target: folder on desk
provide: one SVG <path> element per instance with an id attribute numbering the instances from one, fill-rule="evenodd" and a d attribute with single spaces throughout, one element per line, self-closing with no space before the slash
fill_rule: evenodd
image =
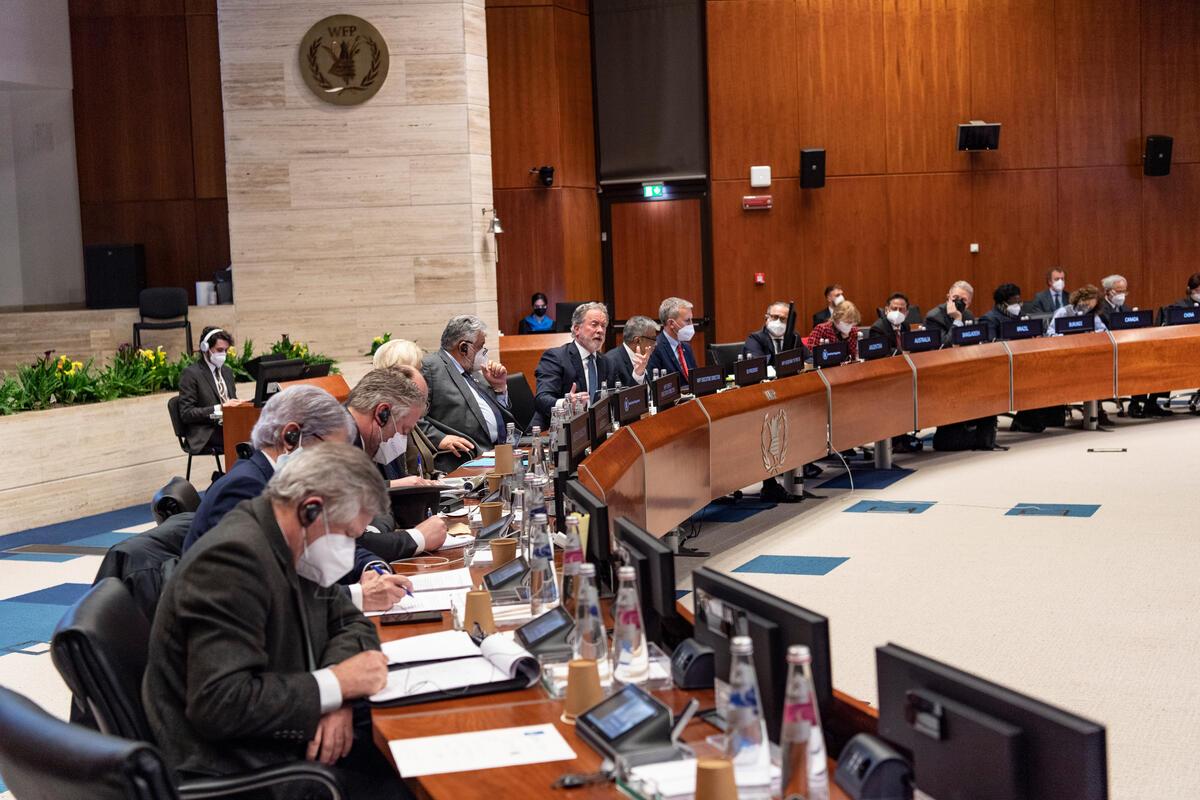
<path id="1" fill-rule="evenodd" d="M 371 704 L 380 707 L 397 707 L 448 699 L 519 690 L 533 686 L 539 678 L 539 665 L 536 659 L 508 636 L 494 634 L 475 647 L 477 654 L 400 668 L 390 671 L 385 689 L 369 698 Z M 462 652 L 461 643 L 456 643 L 455 652 Z"/>

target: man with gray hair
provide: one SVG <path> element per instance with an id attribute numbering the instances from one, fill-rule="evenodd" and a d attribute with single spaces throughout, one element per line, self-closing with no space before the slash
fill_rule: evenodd
<path id="1" fill-rule="evenodd" d="M 694 305 L 689 301 L 676 297 L 668 297 L 660 303 L 659 318 L 662 327 L 648 365 L 651 370 L 658 369 L 668 373 L 675 372 L 681 375 L 684 383 L 688 383 L 690 372 L 698 366 L 690 342 L 695 332 L 693 312 Z"/>
<path id="2" fill-rule="evenodd" d="M 601 356 L 609 319 L 608 310 L 602 302 L 585 302 L 576 307 L 572 315 L 572 340 L 564 345 L 547 350 L 542 355 L 536 368 L 535 412 L 532 424 L 545 428 L 556 403 L 567 398 L 582 399 L 591 402 L 598 398 L 603 385 L 613 386 L 616 380 L 610 373 L 610 364 Z"/>
<path id="3" fill-rule="evenodd" d="M 949 288 L 946 304 L 937 306 L 928 313 L 925 319 L 925 327 L 937 333 L 944 344 L 950 344 L 952 329 L 969 323 L 974 322 L 975 318 L 969 309 L 974 293 L 973 287 L 966 280 L 958 280 Z"/>
<path id="4" fill-rule="evenodd" d="M 388 673 L 375 628 L 340 592 L 327 591 L 353 563 L 355 541 L 371 518 L 385 510 L 386 484 L 362 451 L 339 441 L 304 447 L 275 474 L 261 495 L 238 506 L 185 555 L 165 587 L 151 633 L 141 696 L 155 741 L 172 768 L 184 776 L 217 776 L 306 759 L 333 766 L 349 797 L 400 797 L 399 783 L 372 743 L 368 714 L 356 715 L 352 704 L 383 689 Z"/>
<path id="5" fill-rule="evenodd" d="M 443 330 L 439 350 L 426 356 L 422 361 L 421 372 L 429 388 L 429 406 L 421 425 L 421 430 L 439 450 L 435 460 L 436 469 L 445 472 L 453 471 L 477 453 L 489 450 L 506 440 L 507 423 L 516 421 L 509 408 L 507 383 L 508 373 L 503 365 L 489 359 L 486 344 L 487 325 L 475 315 L 462 315 L 451 318 Z"/>
<path id="6" fill-rule="evenodd" d="M 659 325 L 646 316 L 635 315 L 627 320 L 622 332 L 622 345 L 609 351 L 603 357 L 609 364 L 609 373 L 614 385 L 618 382 L 625 388 L 645 382 L 647 365 L 656 340 Z"/>
<path id="7" fill-rule="evenodd" d="M 1126 278 L 1118 274 L 1113 274 L 1102 279 L 1101 283 L 1104 293 L 1096 309 L 1096 313 L 1107 323 L 1109 315 L 1127 312 L 1126 302 L 1128 290 L 1128 282 Z"/>

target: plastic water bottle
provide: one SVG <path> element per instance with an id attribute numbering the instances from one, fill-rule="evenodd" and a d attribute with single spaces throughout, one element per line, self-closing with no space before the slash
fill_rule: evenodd
<path id="1" fill-rule="evenodd" d="M 560 602 L 559 591 L 555 571 L 552 543 L 550 539 L 546 514 L 542 513 L 532 514 L 530 533 L 532 553 L 530 561 L 530 591 L 531 613 L 536 617 L 558 606 Z"/>
<path id="2" fill-rule="evenodd" d="M 631 566 L 621 566 L 618 571 L 618 589 L 614 610 L 614 628 L 612 654 L 614 680 L 624 684 L 640 684 L 647 680 L 649 673 L 649 660 L 635 568 Z"/>
<path id="3" fill-rule="evenodd" d="M 572 650 L 572 658 L 576 660 L 586 659 L 597 661 L 601 683 L 605 684 L 611 682 L 611 671 L 608 655 L 607 637 L 601 615 L 595 574 L 595 565 L 589 562 L 583 562 L 579 567 L 576 597 L 575 629 L 573 633 Z"/>
<path id="4" fill-rule="evenodd" d="M 566 540 L 563 552 L 562 567 L 562 585 L 560 595 L 564 609 L 574 617 L 576 611 L 576 595 L 579 578 L 579 570 L 584 561 L 584 557 L 579 530 L 579 515 L 573 513 L 566 518 Z"/>
<path id="5" fill-rule="evenodd" d="M 811 654 L 808 647 L 794 644 L 787 649 L 788 670 L 780 741 L 783 797 L 799 796 L 807 800 L 829 800 L 828 764 L 811 669 Z"/>
<path id="6" fill-rule="evenodd" d="M 506 434 L 506 442 L 512 446 L 515 449 L 519 444 L 520 439 L 516 431 L 515 424 L 513 423 L 507 423 Z"/>
<path id="7" fill-rule="evenodd" d="M 531 531 L 537 514 L 546 515 L 546 510 L 543 493 L 536 476 L 532 473 L 526 473 L 524 477 L 521 506 L 523 513 L 519 536 L 521 540 L 521 550 L 530 561 L 533 557 Z"/>
<path id="8" fill-rule="evenodd" d="M 607 379 L 601 382 L 599 393 L 599 398 L 603 398 L 607 396 L 609 392 L 608 388 Z"/>
<path id="9" fill-rule="evenodd" d="M 757 677 L 753 661 L 753 643 L 749 636 L 734 636 L 731 642 L 730 688 L 726 735 L 726 755 L 734 764 L 736 770 L 744 774 L 755 785 L 768 784 L 770 773 L 770 756 L 769 745 L 757 682 Z"/>

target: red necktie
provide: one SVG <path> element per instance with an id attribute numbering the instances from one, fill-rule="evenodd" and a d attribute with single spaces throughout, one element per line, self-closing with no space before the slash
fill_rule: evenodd
<path id="1" fill-rule="evenodd" d="M 684 350 L 681 342 L 678 346 L 678 359 L 681 367 L 683 378 L 688 379 L 688 370 Z"/>

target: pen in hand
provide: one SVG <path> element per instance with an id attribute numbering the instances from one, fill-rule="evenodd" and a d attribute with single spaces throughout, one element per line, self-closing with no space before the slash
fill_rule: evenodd
<path id="1" fill-rule="evenodd" d="M 380 563 L 373 563 L 369 565 L 371 569 L 381 576 L 384 576 L 390 574 Z M 412 590 L 407 586 L 402 586 L 407 595 L 411 597 L 413 596 Z"/>

